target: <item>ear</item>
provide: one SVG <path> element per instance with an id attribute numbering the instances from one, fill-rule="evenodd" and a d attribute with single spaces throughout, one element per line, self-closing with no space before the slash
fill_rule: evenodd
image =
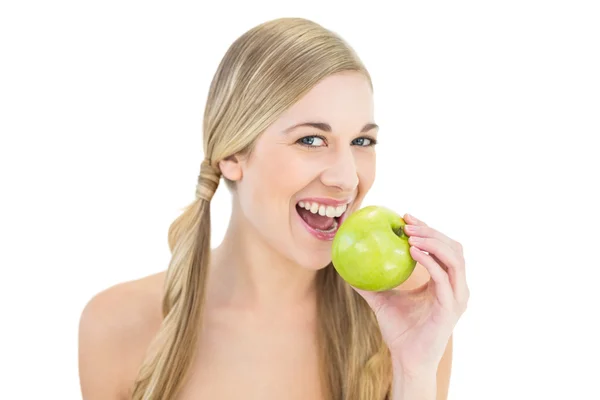
<path id="1" fill-rule="evenodd" d="M 237 181 L 241 180 L 242 176 L 242 168 L 241 159 L 237 155 L 233 155 L 224 159 L 219 162 L 219 168 L 223 176 L 224 177 L 231 181 Z"/>

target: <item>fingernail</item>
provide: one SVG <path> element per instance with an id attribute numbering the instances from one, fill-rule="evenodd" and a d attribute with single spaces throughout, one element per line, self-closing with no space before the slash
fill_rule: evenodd
<path id="1" fill-rule="evenodd" d="M 412 237 L 409 237 L 409 242 L 412 243 L 421 243 L 422 239 L 418 237 L 414 236 L 410 236 Z"/>

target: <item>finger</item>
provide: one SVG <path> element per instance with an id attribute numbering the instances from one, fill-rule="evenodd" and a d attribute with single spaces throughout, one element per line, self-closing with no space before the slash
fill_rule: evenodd
<path id="1" fill-rule="evenodd" d="M 410 244 L 415 246 L 422 250 L 434 255 L 448 268 L 457 269 L 462 262 L 462 257 L 452 248 L 448 244 L 441 241 L 436 238 L 415 236 L 410 236 L 408 240 Z"/>
<path id="2" fill-rule="evenodd" d="M 414 225 L 407 224 L 404 227 L 405 232 L 410 236 L 428 237 L 437 239 L 445 243 L 453 249 L 458 253 L 460 253 L 460 246 L 457 242 L 450 238 L 446 235 L 433 228 L 428 226 Z"/>
<path id="3" fill-rule="evenodd" d="M 450 272 L 451 276 L 450 276 L 452 285 L 457 301 L 465 303 L 467 302 L 470 295 L 466 279 L 465 265 L 463 249 L 462 245 L 459 242 L 449 238 L 445 235 L 442 235 L 450 240 L 453 245 L 449 246 L 456 250 L 462 260 L 462 264 L 459 264 L 458 268 L 454 269 Z M 410 214 L 405 214 L 404 220 L 412 225 L 416 226 L 420 229 L 427 229 L 428 225 L 418 219 Z M 406 233 L 410 236 L 409 227 Z M 443 262 L 441 266 L 444 267 Z M 442 241 L 446 242 L 448 241 L 444 240 Z M 407 226 L 405 226 L 406 231 Z M 433 255 L 434 259 L 435 255 Z"/>
<path id="4" fill-rule="evenodd" d="M 442 261 L 437 255 L 432 252 L 430 255 L 448 272 L 450 280 L 454 293 L 456 299 L 458 303 L 466 305 L 467 302 L 470 295 L 466 278 L 466 263 L 461 247 L 459 252 L 455 253 L 455 254 L 458 259 L 457 263 L 452 262 L 450 263 Z"/>
<path id="5" fill-rule="evenodd" d="M 426 226 L 428 225 L 410 214 L 406 213 L 404 217 L 404 220 L 408 223 L 413 225 Z"/>
<path id="6" fill-rule="evenodd" d="M 470 295 L 466 279 L 466 273 L 465 262 L 464 258 L 461 252 L 461 258 L 462 262 L 455 268 L 447 268 L 451 284 L 453 288 L 456 301 L 464 308 L 465 307 Z M 434 255 L 433 257 L 435 260 L 436 258 Z"/>
<path id="7" fill-rule="evenodd" d="M 426 251 L 437 260 L 442 263 L 439 265 L 447 272 L 454 296 L 458 299 L 464 291 L 464 260 L 456 251 L 446 244 L 434 238 L 424 238 L 413 236 L 409 237 L 409 243 L 417 247 L 422 250 Z"/>
<path id="8" fill-rule="evenodd" d="M 413 259 L 425 267 L 428 272 L 435 287 L 435 294 L 441 304 L 446 307 L 451 307 L 455 301 L 453 290 L 448 275 L 441 265 L 436 262 L 432 257 L 415 246 L 410 246 L 410 252 Z"/>

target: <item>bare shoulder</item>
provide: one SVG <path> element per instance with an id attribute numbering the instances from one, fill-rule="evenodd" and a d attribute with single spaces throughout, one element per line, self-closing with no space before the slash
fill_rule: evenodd
<path id="1" fill-rule="evenodd" d="M 161 272 L 137 280 L 120 283 L 104 290 L 92 297 L 82 311 L 79 324 L 79 370 L 81 390 L 84 400 L 105 399 L 122 399 L 132 383 L 143 360 L 146 350 L 161 324 L 161 304 L 165 272 Z"/>

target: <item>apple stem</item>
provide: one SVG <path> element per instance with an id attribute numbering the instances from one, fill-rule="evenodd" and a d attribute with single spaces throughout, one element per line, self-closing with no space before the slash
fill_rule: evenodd
<path id="1" fill-rule="evenodd" d="M 403 231 L 402 226 L 401 226 L 392 229 L 397 236 L 402 237 L 404 236 L 404 232 Z"/>

